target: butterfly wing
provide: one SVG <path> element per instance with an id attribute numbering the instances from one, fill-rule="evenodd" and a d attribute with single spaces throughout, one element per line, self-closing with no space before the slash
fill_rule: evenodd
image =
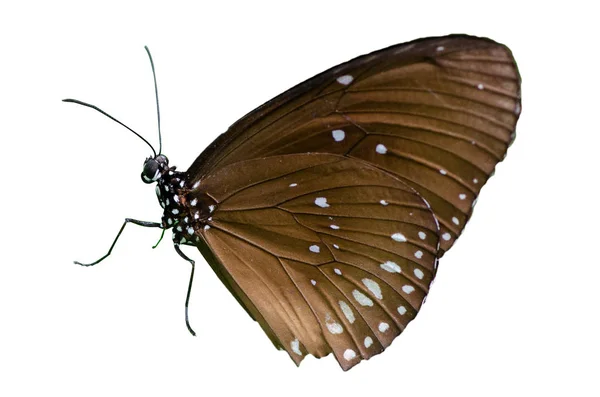
<path id="1" fill-rule="evenodd" d="M 496 164 L 503 159 L 514 136 L 515 127 L 520 111 L 520 76 L 509 48 L 490 40 L 460 35 L 425 39 L 390 47 L 355 59 L 324 72 L 291 89 L 248 114 L 233 125 L 201 154 L 188 171 L 192 175 L 207 175 L 213 170 L 239 161 L 289 153 L 332 153 L 363 160 L 391 173 L 416 190 L 431 206 L 440 224 L 442 237 L 440 255 L 450 248 L 468 220 L 479 191 L 492 174 Z"/>
<path id="2" fill-rule="evenodd" d="M 383 351 L 416 315 L 428 291 L 436 270 L 439 231 L 437 222 L 427 203 L 411 188 L 392 175 L 362 161 L 332 154 L 292 154 L 245 161 L 226 166 L 207 176 L 193 181 L 200 184 L 189 195 L 189 199 L 208 193 L 217 203 L 207 226 L 200 230 L 202 241 L 201 250 L 217 273 L 253 317 L 259 322 L 276 346 L 285 349 L 297 364 L 309 353 L 321 358 L 332 351 L 345 371 L 359 362 Z"/>

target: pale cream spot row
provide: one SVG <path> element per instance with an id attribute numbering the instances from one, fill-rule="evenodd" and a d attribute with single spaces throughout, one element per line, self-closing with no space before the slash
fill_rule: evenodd
<path id="1" fill-rule="evenodd" d="M 345 138 L 345 132 L 342 130 L 337 129 L 332 131 L 332 135 L 335 141 L 338 142 L 343 141 Z"/>
<path id="2" fill-rule="evenodd" d="M 322 208 L 326 208 L 330 206 L 327 202 L 327 198 L 323 197 L 319 197 L 314 200 L 316 205 Z"/>
<path id="3" fill-rule="evenodd" d="M 401 233 L 397 232 L 399 233 L 395 233 L 390 237 L 394 240 L 398 242 L 406 242 L 407 240 L 405 236 Z"/>
<path id="4" fill-rule="evenodd" d="M 355 317 L 353 312 L 350 306 L 344 301 L 338 301 L 339 305 L 344 315 L 350 323 L 351 324 L 355 323 Z"/>
<path id="5" fill-rule="evenodd" d="M 303 355 L 300 349 L 299 341 L 298 339 L 294 339 L 291 343 L 290 346 L 292 351 L 296 354 L 300 356 L 302 356 Z"/>
<path id="6" fill-rule="evenodd" d="M 353 76 L 349 75 L 345 75 L 341 76 L 336 79 L 338 83 L 343 84 L 341 85 L 346 85 L 350 84 L 353 80 L 354 79 Z"/>
<path id="7" fill-rule="evenodd" d="M 360 305 L 365 306 L 369 306 L 369 307 L 373 306 L 373 301 L 361 292 L 355 289 L 352 293 L 355 299 Z"/>
<path id="8" fill-rule="evenodd" d="M 382 293 L 380 287 L 376 282 L 372 280 L 367 278 L 363 278 L 361 281 L 367 288 L 376 298 L 381 299 L 383 298 Z"/>
<path id="9" fill-rule="evenodd" d="M 387 261 L 379 266 L 386 271 L 392 273 L 401 273 L 401 269 L 399 265 L 394 262 L 390 261 Z"/>

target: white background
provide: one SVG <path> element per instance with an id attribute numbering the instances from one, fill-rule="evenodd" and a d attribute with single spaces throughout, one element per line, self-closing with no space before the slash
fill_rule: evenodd
<path id="1" fill-rule="evenodd" d="M 3 216 L 0 258 L 0 396 L 258 395 L 263 396 L 512 396 L 553 395 L 598 396 L 600 360 L 598 228 L 599 40 L 597 12 L 582 2 L 547 2 L 499 1 L 371 2 L 277 2 L 278 6 L 259 3 L 141 2 L 4 2 L 0 9 L 0 116 L 3 178 L 0 184 Z M 251 321 L 193 248 L 185 250 L 198 261 L 190 313 L 198 337 L 191 337 L 184 325 L 183 306 L 190 268 L 173 252 L 169 237 L 152 251 L 159 232 L 129 225 L 110 259 L 91 269 L 75 266 L 72 260 L 92 261 L 105 252 L 125 217 L 159 221 L 161 212 L 152 187 L 141 183 L 139 172 L 150 150 L 128 131 L 91 110 L 59 101 L 67 96 L 95 103 L 156 143 L 156 124 L 151 73 L 143 45 L 151 47 L 158 72 L 165 154 L 184 171 L 207 144 L 241 116 L 282 91 L 331 66 L 376 49 L 421 37 L 465 32 L 490 37 L 512 48 L 523 79 L 523 111 L 514 145 L 481 195 L 473 218 L 455 247 L 444 257 L 432 293 L 416 321 L 382 354 L 344 374 L 331 356 L 319 361 L 309 356 L 298 369 L 285 353 L 276 351 L 257 324 Z"/>

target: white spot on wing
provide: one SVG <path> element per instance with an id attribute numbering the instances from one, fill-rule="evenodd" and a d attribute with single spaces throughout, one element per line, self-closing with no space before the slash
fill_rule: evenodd
<path id="1" fill-rule="evenodd" d="M 419 250 L 415 252 L 414 255 L 416 258 L 421 259 L 423 256 L 423 252 L 420 250 Z"/>
<path id="2" fill-rule="evenodd" d="M 295 187 L 299 185 L 296 183 L 292 183 L 288 186 L 291 187 Z"/>
<path id="3" fill-rule="evenodd" d="M 311 279 L 310 281 L 313 286 L 315 286 L 317 283 L 315 280 Z"/>
<path id="4" fill-rule="evenodd" d="M 373 343 L 373 341 L 371 337 L 367 336 L 364 340 L 364 345 L 366 348 L 370 347 Z"/>
<path id="5" fill-rule="evenodd" d="M 337 244 L 333 244 L 333 245 L 335 249 L 339 249 L 339 246 Z"/>
<path id="6" fill-rule="evenodd" d="M 447 171 L 443 169 L 441 169 L 439 170 L 440 174 L 445 175 L 447 174 Z"/>
<path id="7" fill-rule="evenodd" d="M 474 178 L 473 181 L 474 184 L 477 184 L 478 183 L 478 179 L 476 178 Z"/>
<path id="8" fill-rule="evenodd" d="M 336 268 L 335 267 L 334 272 L 338 275 L 342 275 L 342 273 L 340 269 Z"/>
<path id="9" fill-rule="evenodd" d="M 303 355 L 300 349 L 299 343 L 298 339 L 294 339 L 291 343 L 290 346 L 292 351 L 296 354 L 300 356 L 302 356 Z"/>
<path id="10" fill-rule="evenodd" d="M 417 278 L 422 279 L 423 279 L 424 275 L 424 273 L 419 269 L 414 269 L 414 273 Z"/>
<path id="11" fill-rule="evenodd" d="M 192 227 L 191 227 L 187 228 L 187 230 L 188 234 L 193 235 L 194 233 L 194 228 Z"/>
<path id="12" fill-rule="evenodd" d="M 401 273 L 401 269 L 399 265 L 394 262 L 390 261 L 387 261 L 379 266 L 386 271 L 392 273 Z"/>
<path id="13" fill-rule="evenodd" d="M 362 282 L 368 289 L 376 298 L 381 299 L 383 298 L 382 293 L 380 287 L 376 282 L 372 280 L 367 278 L 362 278 Z"/>
<path id="14" fill-rule="evenodd" d="M 345 317 L 346 317 L 350 324 L 353 324 L 355 321 L 355 317 L 353 312 L 350 306 L 345 302 L 340 300 L 338 303 Z"/>
<path id="15" fill-rule="evenodd" d="M 336 230 L 340 229 L 340 227 L 336 225 L 332 224 L 331 226 L 330 224 L 330 228 Z"/>
<path id="16" fill-rule="evenodd" d="M 343 333 L 343 328 L 341 325 L 331 318 L 329 314 L 326 314 L 326 318 L 325 319 L 326 325 L 330 333 L 335 334 L 339 334 Z"/>
<path id="17" fill-rule="evenodd" d="M 479 90 L 483 90 L 484 89 L 484 85 L 480 83 L 477 85 L 477 87 Z"/>
<path id="18" fill-rule="evenodd" d="M 466 194 L 462 193 L 460 194 L 459 195 L 459 199 L 461 200 L 465 200 L 466 198 Z"/>
<path id="19" fill-rule="evenodd" d="M 384 206 L 387 206 L 389 203 L 385 200 L 380 200 L 380 204 Z"/>
<path id="20" fill-rule="evenodd" d="M 343 130 L 337 129 L 332 131 L 332 135 L 335 141 L 338 142 L 343 141 L 345 137 L 345 133 Z"/>
<path id="21" fill-rule="evenodd" d="M 426 233 L 421 231 L 417 233 L 419 234 L 418 235 L 420 239 L 425 240 L 426 236 Z"/>
<path id="22" fill-rule="evenodd" d="M 407 309 L 403 306 L 399 306 L 397 309 L 397 310 L 400 315 L 404 315 L 407 311 Z"/>
<path id="23" fill-rule="evenodd" d="M 352 293 L 355 299 L 360 305 L 365 306 L 373 306 L 373 301 L 368 297 L 361 292 L 355 289 Z"/>
<path id="24" fill-rule="evenodd" d="M 385 145 L 381 144 L 377 144 L 376 148 L 375 149 L 377 153 L 382 154 L 388 153 L 387 152 L 387 147 Z"/>
<path id="25" fill-rule="evenodd" d="M 319 253 L 320 251 L 320 247 L 317 245 L 311 245 L 309 248 L 310 251 L 314 253 Z"/>
<path id="26" fill-rule="evenodd" d="M 384 332 L 386 332 L 389 328 L 389 324 L 385 322 L 381 322 L 378 327 L 379 331 L 383 333 Z"/>
<path id="27" fill-rule="evenodd" d="M 447 232 L 443 234 L 442 237 L 443 240 L 448 241 L 451 239 L 451 235 Z"/>
<path id="28" fill-rule="evenodd" d="M 173 208 L 172 213 L 176 215 L 179 214 L 179 210 L 178 209 L 174 209 Z"/>
<path id="29" fill-rule="evenodd" d="M 343 84 L 341 85 L 346 85 L 350 84 L 353 80 L 354 79 L 353 76 L 349 75 L 345 75 L 341 76 L 336 79 L 338 83 Z"/>
<path id="30" fill-rule="evenodd" d="M 437 53 L 438 52 L 444 51 L 445 47 L 443 46 L 438 46 L 436 49 Z"/>
<path id="31" fill-rule="evenodd" d="M 198 201 L 197 198 L 194 198 L 190 203 L 191 206 L 196 206 Z"/>
<path id="32" fill-rule="evenodd" d="M 401 242 L 406 242 L 407 240 L 405 236 L 401 233 L 397 232 L 399 233 L 394 233 L 391 237 L 394 241 Z"/>
<path id="33" fill-rule="evenodd" d="M 460 223 L 457 217 L 454 217 L 453 216 L 452 221 L 455 225 L 459 225 Z"/>
<path id="34" fill-rule="evenodd" d="M 346 361 L 350 361 L 356 357 L 356 354 L 354 350 L 350 349 L 346 349 L 343 354 L 343 356 Z"/>
<path id="35" fill-rule="evenodd" d="M 404 285 L 401 290 L 407 294 L 409 294 L 415 291 L 415 288 L 412 286 L 408 285 Z"/>
<path id="36" fill-rule="evenodd" d="M 210 229 L 210 226 L 209 225 L 205 225 L 204 228 L 205 232 L 206 231 Z"/>
<path id="37" fill-rule="evenodd" d="M 322 208 L 326 208 L 330 206 L 327 202 L 327 198 L 323 197 L 319 197 L 314 200 L 316 205 Z"/>

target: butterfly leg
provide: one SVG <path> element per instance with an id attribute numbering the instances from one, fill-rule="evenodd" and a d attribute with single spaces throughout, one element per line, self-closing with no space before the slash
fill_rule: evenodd
<path id="1" fill-rule="evenodd" d="M 149 227 L 153 227 L 162 228 L 162 224 L 160 223 L 135 220 L 135 219 L 126 218 L 118 233 L 108 251 L 104 256 L 97 260 L 93 262 L 88 264 L 84 264 L 74 260 L 74 263 L 83 266 L 92 266 L 97 264 L 102 261 L 110 255 L 116 243 L 119 238 L 125 227 L 128 223 L 132 223 L 140 226 Z"/>
<path id="2" fill-rule="evenodd" d="M 174 244 L 174 247 L 179 256 L 190 263 L 192 267 L 189 282 L 186 299 L 185 304 L 185 317 L 186 325 L 190 333 L 194 336 L 196 336 L 196 334 L 189 324 L 188 309 L 189 300 L 192 286 L 195 267 L 195 261 L 187 257 L 181 250 L 178 244 Z"/>

